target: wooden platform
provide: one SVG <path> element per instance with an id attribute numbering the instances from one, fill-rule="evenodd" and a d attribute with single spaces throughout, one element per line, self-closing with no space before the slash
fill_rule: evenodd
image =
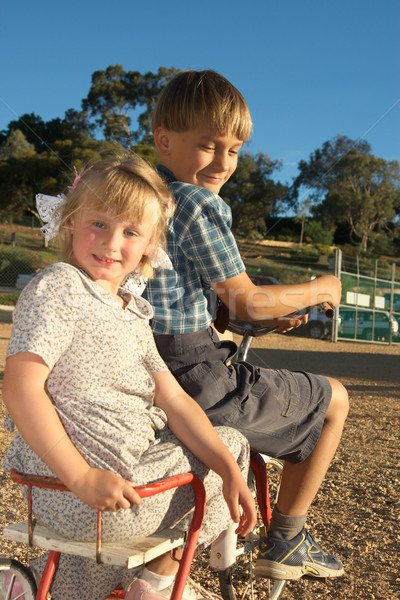
<path id="1" fill-rule="evenodd" d="M 183 545 L 185 540 L 185 532 L 167 529 L 148 537 L 139 537 L 117 543 L 103 542 L 101 550 L 101 563 L 108 564 L 130 568 L 142 565 L 176 547 Z M 62 537 L 46 527 L 35 524 L 33 532 L 33 545 L 51 550 L 55 550 L 64 553 L 81 556 L 96 561 L 96 542 L 82 542 L 70 540 Z M 28 544 L 28 520 L 4 527 L 4 537 L 11 540 Z"/>

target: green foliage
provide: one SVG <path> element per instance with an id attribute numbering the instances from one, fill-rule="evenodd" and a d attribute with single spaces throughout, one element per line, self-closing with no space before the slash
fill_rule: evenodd
<path id="1" fill-rule="evenodd" d="M 20 293 L 21 292 L 17 292 L 13 293 L 0 293 L 0 305 L 7 306 L 15 306 L 18 300 Z"/>
<path id="2" fill-rule="evenodd" d="M 77 143 L 92 134 L 92 129 L 88 121 L 87 116 L 85 111 L 78 112 L 72 109 L 67 110 L 63 119 L 57 118 L 46 122 L 39 116 L 32 113 L 23 115 L 17 120 L 9 122 L 7 130 L 2 134 L 7 135 L 18 130 L 22 132 L 26 139 L 36 152 L 51 151 L 54 143 L 58 140 L 73 140 Z"/>
<path id="3" fill-rule="evenodd" d="M 274 260 L 266 257 L 259 257 L 251 258 L 244 256 L 243 258 L 247 271 L 249 275 L 261 275 L 274 277 L 283 284 L 298 283 L 308 281 L 313 277 L 327 272 L 324 265 L 319 265 L 318 262 L 311 263 L 306 261 L 290 260 L 276 257 Z"/>
<path id="4" fill-rule="evenodd" d="M 357 150 L 364 155 L 370 155 L 371 148 L 367 141 L 361 140 L 355 141 L 343 135 L 338 135 L 331 140 L 327 141 L 318 149 L 311 153 L 308 161 L 303 160 L 299 162 L 298 166 L 299 174 L 295 179 L 291 188 L 291 194 L 294 200 L 298 200 L 300 191 L 303 187 L 313 191 L 309 198 L 313 204 L 317 204 L 323 199 L 325 195 L 342 171 L 342 162 L 346 157 L 350 153 Z"/>
<path id="5" fill-rule="evenodd" d="M 150 145 L 142 143 L 140 143 L 132 147 L 132 150 L 153 166 L 156 166 L 159 160 L 158 153 L 154 145 Z"/>
<path id="6" fill-rule="evenodd" d="M 178 71 L 174 68 L 160 67 L 156 74 L 149 72 L 144 75 L 137 71 L 125 71 L 121 65 L 110 65 L 103 71 L 96 71 L 92 76 L 92 84 L 88 94 L 82 103 L 83 108 L 94 121 L 96 126 L 106 140 L 115 140 L 127 149 L 139 141 L 148 141 L 148 137 L 151 132 L 151 116 L 157 97 L 168 80 Z M 131 129 L 133 113 L 144 108 L 137 118 L 138 126 L 137 130 Z"/>
<path id="7" fill-rule="evenodd" d="M 8 247 L 6 248 L 0 248 L 0 285 L 14 288 L 19 274 L 29 274 L 34 273 L 42 268 L 43 264 L 41 257 L 36 254 L 22 248 L 17 247 L 13 248 Z"/>
<path id="8" fill-rule="evenodd" d="M 328 246 L 332 245 L 333 239 L 333 234 L 331 230 L 327 230 L 320 221 L 312 220 L 305 223 L 304 230 L 304 239 L 307 243 L 311 243 L 316 245 L 321 244 Z"/>
<path id="9" fill-rule="evenodd" d="M 15 131 L 11 131 L 7 137 L 5 144 L 0 146 L 0 160 L 5 160 L 11 156 L 16 155 L 27 155 L 34 153 L 34 148 L 32 144 L 29 144 L 25 136 L 20 129 L 16 129 Z"/>
<path id="10" fill-rule="evenodd" d="M 372 155 L 370 146 L 365 142 L 355 142 L 344 136 L 338 136 L 329 142 L 325 142 L 322 147 L 311 154 L 308 162 L 302 160 L 299 164 L 299 174 L 292 187 L 291 194 L 298 199 L 300 189 L 305 187 L 311 191 L 310 200 L 312 201 L 314 214 L 320 217 L 325 224 L 334 225 L 346 223 L 349 229 L 351 242 L 360 244 L 363 250 L 366 250 L 374 232 L 388 230 L 395 216 L 397 208 L 400 204 L 400 165 L 395 161 L 387 161 Z"/>
<path id="11" fill-rule="evenodd" d="M 17 216 L 36 212 L 35 196 L 38 192 L 52 195 L 56 195 L 65 191 L 74 178 L 74 166 L 79 170 L 84 167 L 90 162 L 100 159 L 103 154 L 122 147 L 116 142 L 98 141 L 88 137 L 76 144 L 73 140 L 54 141 L 52 150 L 39 153 L 34 152 L 10 156 L 7 160 L 0 161 L 0 215 L 12 213 Z"/>
<path id="12" fill-rule="evenodd" d="M 298 236 L 295 235 L 291 230 L 287 229 L 282 229 L 282 231 L 278 234 L 277 234 L 276 238 L 278 241 L 291 242 L 295 242 Z"/>
<path id="13" fill-rule="evenodd" d="M 274 239 L 282 241 L 293 242 L 298 243 L 300 235 L 299 232 L 299 227 L 293 218 L 289 218 L 287 217 L 283 218 L 269 218 L 267 222 L 268 229 L 267 232 L 267 239 Z"/>
<path id="14" fill-rule="evenodd" d="M 275 173 L 281 165 L 261 152 L 253 155 L 245 151 L 240 155 L 236 171 L 220 193 L 232 209 L 234 234 L 255 240 L 270 237 L 287 240 L 330 245 L 333 232 L 337 243 L 349 242 L 375 254 L 400 254 L 399 227 L 396 217 L 400 212 L 400 164 L 375 157 L 367 141 L 354 141 L 342 134 L 323 144 L 298 165 L 299 173 L 290 189 L 276 180 Z M 157 72 L 125 71 L 121 65 L 109 65 L 106 69 L 93 72 L 89 93 L 82 101 L 82 111 L 68 109 L 63 117 L 44 122 L 40 116 L 30 113 L 10 122 L 6 130 L 0 132 L 0 220 L 11 213 L 15 218 L 35 213 L 35 193 L 59 194 L 71 183 L 74 167 L 80 169 L 115 148 L 132 148 L 153 165 L 158 161 L 151 134 L 151 115 L 156 99 L 166 83 L 179 69 L 160 67 Z M 305 197 L 295 219 L 295 227 L 289 232 L 277 227 L 270 233 L 269 220 L 296 206 Z"/>
<path id="15" fill-rule="evenodd" d="M 316 243 L 315 246 L 320 255 L 325 255 L 330 256 L 334 254 L 334 250 L 332 249 L 330 245 L 323 244 L 319 243 Z"/>
<path id="16" fill-rule="evenodd" d="M 352 235 L 361 240 L 361 247 L 365 252 L 373 232 L 380 228 L 384 228 L 395 218 L 394 199 L 400 196 L 400 166 L 396 161 L 388 162 L 372 155 L 366 156 L 357 151 L 352 151 L 343 160 L 341 175 L 332 185 L 326 196 L 321 211 L 326 214 L 336 210 L 337 221 L 347 223 L 350 227 Z"/>
<path id="17" fill-rule="evenodd" d="M 318 262 L 320 257 L 320 253 L 316 247 L 300 246 L 299 247 L 291 248 L 290 253 L 291 259 L 303 262 L 310 263 Z"/>
<path id="18" fill-rule="evenodd" d="M 272 180 L 272 173 L 281 166 L 279 161 L 273 161 L 265 154 L 259 153 L 254 156 L 247 152 L 240 154 L 236 170 L 220 192 L 222 198 L 231 206 L 233 221 L 232 229 L 236 235 L 241 236 L 261 239 L 267 233 L 266 220 L 271 214 L 276 214 L 283 205 L 286 192 L 285 186 Z"/>

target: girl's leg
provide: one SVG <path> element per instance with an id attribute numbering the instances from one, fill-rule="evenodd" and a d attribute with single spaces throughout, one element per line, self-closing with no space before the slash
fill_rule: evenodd
<path id="1" fill-rule="evenodd" d="M 181 472 L 189 469 L 204 480 L 207 496 L 206 514 L 203 522 L 199 539 L 200 547 L 208 545 L 232 522 L 222 492 L 221 479 L 213 472 L 208 469 L 185 448 L 175 445 L 174 455 L 179 459 L 179 471 Z M 144 595 L 147 598 L 157 599 L 171 590 L 180 564 L 171 558 L 169 554 L 165 554 L 147 563 L 143 570 L 130 585 L 126 596 L 126 600 L 136 600 Z M 248 445 L 244 437 L 235 430 L 219 426 L 216 431 L 234 455 L 246 478 L 249 464 L 249 452 Z M 180 493 L 184 494 L 179 502 L 179 493 L 175 494 L 174 503 L 178 503 L 180 513 L 187 512 L 184 505 L 183 499 L 188 490 L 180 487 Z M 182 518 L 177 526 L 181 528 L 187 528 L 191 519 L 191 513 Z M 190 600 L 197 596 L 186 586 L 184 598 Z M 190 506 L 187 501 L 193 496 L 190 489 L 187 498 L 186 507 Z M 176 559 L 181 558 L 183 550 L 176 553 Z M 184 466 L 185 460 L 189 460 L 190 465 Z M 176 473 L 168 472 L 168 477 Z"/>
<path id="2" fill-rule="evenodd" d="M 159 575 L 167 576 L 176 575 L 179 567 L 179 562 L 177 562 L 181 559 L 183 552 L 183 548 L 175 551 L 176 560 L 172 559 L 169 552 L 149 562 L 146 566 L 148 570 L 155 573 Z"/>

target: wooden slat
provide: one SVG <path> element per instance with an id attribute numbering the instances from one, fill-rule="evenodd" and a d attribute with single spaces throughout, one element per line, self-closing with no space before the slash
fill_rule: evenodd
<path id="1" fill-rule="evenodd" d="M 101 559 L 103 563 L 130 568 L 146 563 L 155 558 L 184 543 L 185 532 L 166 529 L 148 537 L 138 537 L 118 542 L 102 542 Z M 33 544 L 39 547 L 84 557 L 96 561 L 96 542 L 82 542 L 65 539 L 46 527 L 36 524 L 33 533 Z M 28 544 L 28 521 L 10 525 L 4 528 L 4 538 Z"/>

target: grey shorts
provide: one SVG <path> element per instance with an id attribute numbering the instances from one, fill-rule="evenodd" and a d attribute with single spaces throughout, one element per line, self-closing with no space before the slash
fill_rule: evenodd
<path id="1" fill-rule="evenodd" d="M 185 391 L 195 399 L 205 411 L 213 424 L 234 427 L 247 437 L 253 450 L 295 463 L 304 461 L 312 451 L 320 436 L 325 417 L 331 398 L 331 385 L 325 377 L 304 372 L 261 368 L 247 363 L 229 363 L 237 346 L 231 341 L 220 341 L 214 330 L 210 328 L 193 334 L 171 335 L 156 335 L 155 340 L 161 356 Z"/>

